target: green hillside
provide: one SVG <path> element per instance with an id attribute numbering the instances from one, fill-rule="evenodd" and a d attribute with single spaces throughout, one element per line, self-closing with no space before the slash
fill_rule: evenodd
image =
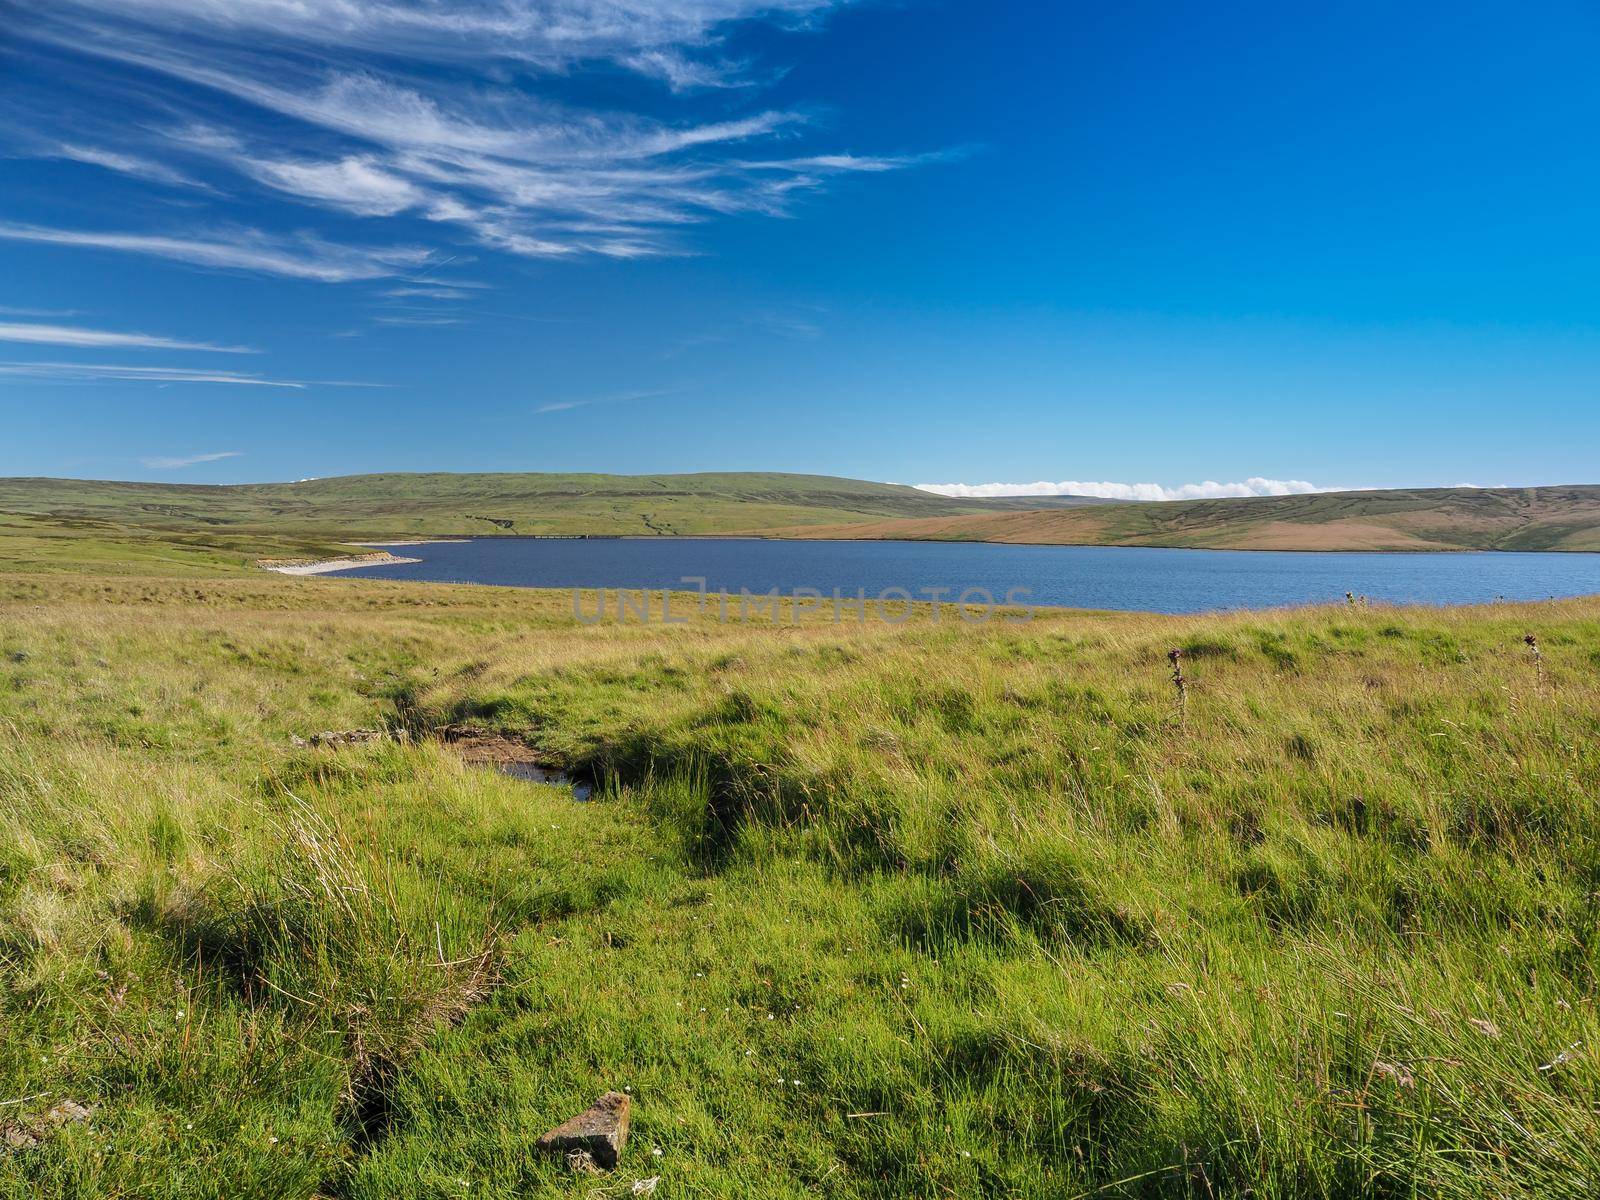
<path id="1" fill-rule="evenodd" d="M 1512 489 L 1407 489 L 1157 503 L 1133 503 L 944 515 L 781 531 L 793 537 L 987 541 L 1038 544 L 1130 545 L 1267 550 L 1590 550 L 1600 550 L 1600 485 L 1577 485 Z"/>
<path id="2" fill-rule="evenodd" d="M 0 478 L 0 563 L 165 571 L 175 566 L 204 565 L 246 569 L 259 557 L 333 556 L 351 541 L 478 535 L 561 536 L 676 536 L 717 534 L 993 511 L 980 501 L 952 500 L 904 486 L 821 476 L 768 473 L 720 473 L 632 476 L 567 473 L 392 473 L 253 485 L 188 485 L 32 478 Z"/>
<path id="3" fill-rule="evenodd" d="M 218 529 L 320 536 L 470 535 L 501 532 L 525 535 L 618 534 L 700 534 L 783 525 L 938 515 L 982 508 L 901 486 L 819 476 L 766 473 L 717 473 L 672 475 L 392 473 L 256 485 L 202 486 L 43 479 L 0 479 L 0 510 L 177 530 Z"/>
<path id="4" fill-rule="evenodd" d="M 1590 485 L 1515 489 L 1413 489 L 1163 503 L 1111 503 L 1080 497 L 953 499 L 904 486 L 824 476 L 769 473 L 712 473 L 667 475 L 390 473 L 268 484 L 208 486 L 22 478 L 0 479 L 0 562 L 153 571 L 198 565 L 247 569 L 263 557 L 326 557 L 345 552 L 351 542 L 449 536 L 703 536 L 737 534 L 807 538 L 910 539 L 1279 550 L 1600 550 L 1600 487 Z"/>

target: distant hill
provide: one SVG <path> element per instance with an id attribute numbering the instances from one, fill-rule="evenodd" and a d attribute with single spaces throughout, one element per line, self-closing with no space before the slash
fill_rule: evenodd
<path id="1" fill-rule="evenodd" d="M 1196 501 L 1128 503 L 929 517 L 780 531 L 775 536 L 822 538 L 938 540 L 1276 550 L 1462 550 L 1466 549 L 1600 551 L 1600 485 L 1576 485 L 1512 489 L 1411 489 Z"/>
<path id="2" fill-rule="evenodd" d="M 750 536 L 1232 548 L 1270 550 L 1600 550 L 1600 486 L 1375 491 L 1201 501 L 1124 503 L 1085 497 L 949 498 L 904 486 L 824 476 L 765 473 L 714 473 L 640 476 L 526 473 L 472 474 L 363 474 L 278 484 L 216 486 L 14 478 L 0 480 L 0 561 L 158 563 L 219 556 L 242 567 L 261 557 L 327 556 L 352 542 L 469 535 L 576 536 Z"/>
<path id="3" fill-rule="evenodd" d="M 27 478 L 0 479 L 0 511 L 61 520 L 100 521 L 146 530 L 187 533 L 209 530 L 322 538 L 392 538 L 452 535 L 685 535 L 996 511 L 994 502 L 950 499 L 905 486 L 824 476 L 770 473 L 722 473 L 639 475 L 520 473 L 395 473 L 326 478 L 294 483 L 217 486 Z"/>

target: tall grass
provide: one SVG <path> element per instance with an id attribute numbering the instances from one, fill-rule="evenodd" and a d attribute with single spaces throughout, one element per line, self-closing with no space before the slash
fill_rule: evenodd
<path id="1" fill-rule="evenodd" d="M 1589 601 L 1451 611 L 1359 607 L 1196 618 L 1063 614 L 1028 625 L 579 627 L 540 594 L 320 582 L 100 582 L 18 583 L 0 633 L 0 1058 L 0 1100 L 63 1096 L 95 1106 L 92 1120 L 0 1160 L 0 1193 L 51 1195 L 570 1195 L 579 1184 L 528 1151 L 533 1137 L 610 1087 L 633 1089 L 637 1127 L 614 1186 L 652 1175 L 682 1195 L 1585 1196 L 1600 1186 L 1595 993 L 1600 852 L 1593 821 L 1600 757 L 1600 607 Z M 422 731 L 451 720 L 495 725 L 605 782 L 594 804 L 463 766 L 427 740 L 340 749 L 293 746 L 289 734 L 373 724 Z M 24 1122 L 50 1102 L 39 1098 L 0 1111 Z M 1528 626 L 1539 628 L 1540 672 L 1528 669 Z"/>

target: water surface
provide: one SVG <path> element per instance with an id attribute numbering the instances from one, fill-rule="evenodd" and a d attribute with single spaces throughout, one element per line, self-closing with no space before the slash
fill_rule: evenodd
<path id="1" fill-rule="evenodd" d="M 798 587 L 872 597 L 897 587 L 925 600 L 929 589 L 946 589 L 949 600 L 970 589 L 980 589 L 999 599 L 1012 589 L 1028 589 L 1027 601 L 1042 605 L 1181 613 L 1340 601 L 1347 591 L 1390 603 L 1448 604 L 1533 599 L 1600 593 L 1600 553 L 1429 553 L 1266 552 L 964 543 L 642 538 L 612 539 L 484 538 L 406 548 L 419 562 L 358 569 L 345 574 L 370 578 L 554 588 L 684 589 L 684 577 L 704 577 L 710 590 L 790 593 Z"/>

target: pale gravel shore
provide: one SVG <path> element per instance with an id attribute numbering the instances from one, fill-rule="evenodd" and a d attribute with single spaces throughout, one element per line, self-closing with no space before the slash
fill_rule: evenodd
<path id="1" fill-rule="evenodd" d="M 375 541 L 355 543 L 361 545 L 375 547 L 403 547 L 444 544 L 461 544 L 471 540 L 467 538 L 428 538 L 422 539 L 395 541 Z"/>
<path id="2" fill-rule="evenodd" d="M 415 563 L 423 561 L 417 558 L 399 557 L 383 552 L 370 555 L 354 556 L 310 562 L 285 563 L 277 565 L 267 562 L 260 563 L 265 569 L 277 573 L 295 576 L 308 576 L 373 566 Z"/>

